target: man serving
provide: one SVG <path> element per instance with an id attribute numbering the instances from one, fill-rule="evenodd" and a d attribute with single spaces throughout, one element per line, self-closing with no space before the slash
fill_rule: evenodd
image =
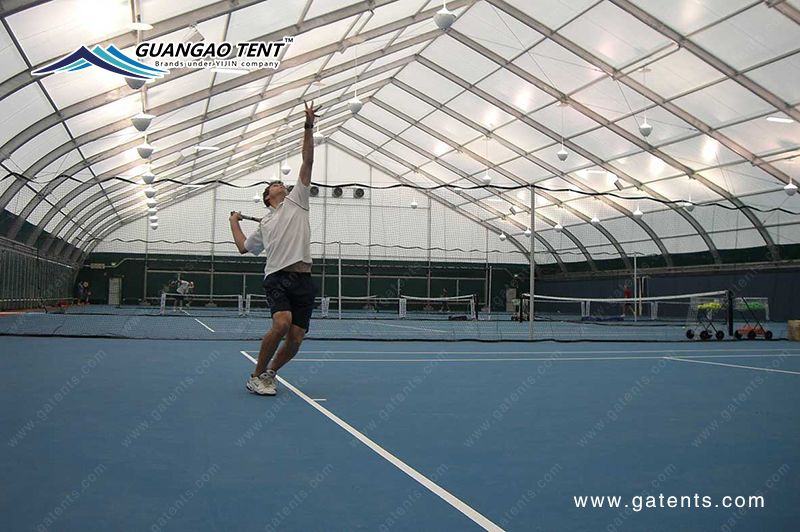
<path id="1" fill-rule="evenodd" d="M 308 329 L 314 305 L 315 290 L 311 280 L 311 267 L 309 207 L 309 191 L 314 154 L 313 128 L 319 107 L 314 108 L 313 102 L 305 104 L 305 119 L 302 158 L 297 185 L 289 193 L 283 183 L 279 181 L 270 183 L 263 193 L 262 198 L 269 211 L 261 220 L 259 228 L 246 238 L 240 226 L 242 215 L 236 211 L 231 213 L 230 224 L 236 246 L 241 254 L 249 252 L 258 255 L 262 252 L 266 253 L 265 277 L 263 283 L 272 317 L 272 327 L 262 338 L 257 364 L 254 372 L 245 384 L 249 391 L 261 395 L 276 395 L 275 380 L 276 372 L 296 355 Z M 283 344 L 277 348 L 283 338 Z"/>

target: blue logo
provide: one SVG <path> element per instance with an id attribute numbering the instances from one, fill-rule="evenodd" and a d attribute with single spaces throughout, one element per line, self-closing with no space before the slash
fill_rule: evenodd
<path id="1" fill-rule="evenodd" d="M 91 51 L 83 46 L 67 56 L 53 63 L 32 72 L 33 75 L 43 75 L 55 72 L 72 72 L 84 69 L 93 65 L 126 77 L 140 79 L 149 79 L 162 77 L 170 71 L 154 68 L 128 57 L 112 44 L 103 49 L 100 45 L 96 45 Z"/>

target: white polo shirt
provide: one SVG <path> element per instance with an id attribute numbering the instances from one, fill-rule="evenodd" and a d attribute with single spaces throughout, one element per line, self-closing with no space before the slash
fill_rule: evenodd
<path id="1" fill-rule="evenodd" d="M 309 192 L 310 186 L 306 186 L 298 179 L 297 183 L 282 203 L 275 208 L 268 207 L 268 213 L 262 218 L 259 228 L 248 237 L 245 243 L 245 249 L 257 256 L 266 251 L 265 277 L 299 262 L 311 264 L 309 206 Z"/>

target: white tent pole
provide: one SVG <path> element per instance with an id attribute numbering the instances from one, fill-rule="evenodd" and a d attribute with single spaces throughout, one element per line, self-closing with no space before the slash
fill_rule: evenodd
<path id="1" fill-rule="evenodd" d="M 530 238 L 530 252 L 529 295 L 529 339 L 534 340 L 534 286 L 535 282 L 534 277 L 535 266 L 534 249 L 535 221 L 535 189 L 532 183 L 530 189 L 530 229 L 531 233 Z"/>

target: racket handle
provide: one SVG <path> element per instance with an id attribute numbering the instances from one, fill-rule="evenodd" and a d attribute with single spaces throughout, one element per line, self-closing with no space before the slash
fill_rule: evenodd
<path id="1" fill-rule="evenodd" d="M 231 214 L 232 216 L 235 212 L 239 212 L 238 213 L 243 220 L 255 221 L 256 222 L 261 222 L 261 218 L 253 217 L 254 216 L 245 215 L 240 212 L 236 211 L 232 211 Z"/>

